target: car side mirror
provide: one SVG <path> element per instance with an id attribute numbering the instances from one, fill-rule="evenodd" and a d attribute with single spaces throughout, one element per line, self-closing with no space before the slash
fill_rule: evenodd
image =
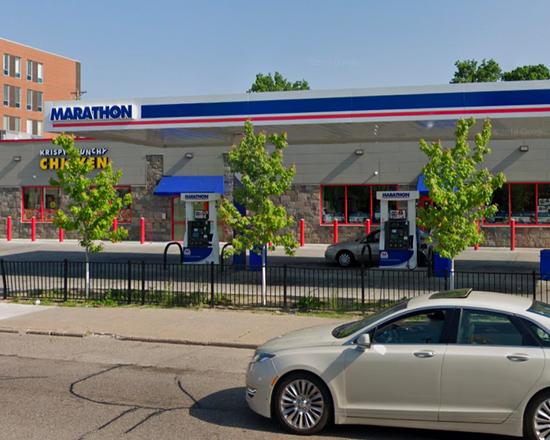
<path id="1" fill-rule="evenodd" d="M 371 342 L 369 333 L 363 333 L 356 341 L 357 345 L 362 351 L 369 349 L 371 346 Z"/>

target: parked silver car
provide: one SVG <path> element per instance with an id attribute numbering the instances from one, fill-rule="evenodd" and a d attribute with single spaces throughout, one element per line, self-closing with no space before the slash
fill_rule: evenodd
<path id="1" fill-rule="evenodd" d="M 361 320 L 338 325 L 332 324 L 296 331 L 269 341 L 257 349 L 246 373 L 246 399 L 250 407 L 260 415 L 277 420 L 283 428 L 293 433 L 308 435 L 317 433 L 330 421 L 339 424 L 356 424 L 500 434 L 535 439 L 550 439 L 550 305 L 524 297 L 463 289 L 452 291 L 427 294 L 397 303 Z"/>
<path id="2" fill-rule="evenodd" d="M 379 259 L 379 246 L 380 230 L 374 230 L 368 234 L 349 241 L 340 242 L 328 246 L 325 252 L 325 258 L 330 261 L 334 261 L 342 267 L 348 267 L 361 261 L 361 256 L 364 247 L 363 260 L 367 265 L 369 259 L 369 252 L 365 245 L 367 244 L 371 247 L 372 262 L 377 263 Z M 429 248 L 433 245 L 425 243 L 428 235 L 425 231 L 418 229 L 417 234 L 418 245 L 417 262 L 418 266 L 424 266 L 427 264 Z"/>

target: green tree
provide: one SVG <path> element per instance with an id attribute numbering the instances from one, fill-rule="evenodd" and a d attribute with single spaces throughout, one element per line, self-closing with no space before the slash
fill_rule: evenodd
<path id="1" fill-rule="evenodd" d="M 292 83 L 283 77 L 279 72 L 275 72 L 273 77 L 270 72 L 267 76 L 260 73 L 256 75 L 256 80 L 252 85 L 248 92 L 260 92 L 283 91 L 306 90 L 310 89 L 307 81 L 303 80 Z"/>
<path id="2" fill-rule="evenodd" d="M 456 140 L 454 148 L 443 148 L 441 141 L 434 142 L 428 145 L 425 140 L 420 140 L 420 149 L 428 157 L 428 162 L 423 168 L 424 182 L 435 205 L 427 210 L 421 208 L 418 212 L 418 224 L 432 231 L 428 242 L 437 241 L 434 249 L 441 257 L 452 259 L 451 290 L 454 285 L 454 258 L 469 246 L 483 243 L 484 233 L 477 231 L 477 222 L 496 213 L 498 207 L 490 202 L 493 192 L 504 184 L 506 178 L 501 172 L 494 176 L 485 168 L 480 168 L 485 156 L 491 152 L 488 146 L 491 135 L 491 124 L 489 118 L 485 121 L 482 132 L 477 134 L 475 140 L 475 148 L 472 153 L 468 143 L 469 130 L 475 123 L 475 118 L 459 120 L 455 131 Z"/>
<path id="3" fill-rule="evenodd" d="M 239 145 L 233 145 L 228 153 L 231 172 L 240 174 L 242 186 L 233 191 L 233 199 L 247 210 L 247 216 L 241 215 L 231 201 L 223 199 L 219 210 L 226 224 L 236 232 L 229 254 L 243 253 L 247 250 L 252 251 L 262 256 L 262 301 L 265 306 L 265 259 L 266 247 L 270 250 L 274 250 L 276 246 L 283 246 L 287 255 L 294 255 L 298 245 L 291 232 L 279 236 L 278 231 L 293 224 L 293 217 L 288 217 L 284 207 L 273 202 L 272 197 L 284 194 L 290 187 L 296 171 L 294 165 L 287 169 L 283 164 L 283 150 L 288 147 L 286 133 L 266 135 L 264 131 L 255 136 L 253 125 L 248 120 L 244 127 L 244 134 Z M 266 148 L 267 140 L 275 148 L 271 154 Z"/>
<path id="4" fill-rule="evenodd" d="M 502 74 L 502 81 L 518 81 L 537 80 L 541 80 L 550 79 L 550 73 L 549 68 L 542 64 L 536 65 L 529 65 L 518 67 L 510 72 L 506 72 Z"/>
<path id="5" fill-rule="evenodd" d="M 502 70 L 496 61 L 492 58 L 487 61 L 484 58 L 478 67 L 478 62 L 474 60 L 456 61 L 455 65 L 457 69 L 451 82 L 452 83 L 466 83 L 489 82 L 495 82 L 500 80 L 502 74 Z"/>
<path id="6" fill-rule="evenodd" d="M 66 208 L 57 210 L 54 221 L 54 225 L 67 231 L 76 231 L 80 245 L 85 248 L 86 258 L 86 297 L 89 298 L 89 254 L 102 251 L 104 243 L 95 243 L 99 240 L 108 240 L 115 242 L 127 237 L 128 233 L 124 228 L 119 228 L 115 231 L 111 230 L 115 218 L 122 207 L 131 203 L 131 195 L 127 194 L 123 198 L 117 197 L 115 187 L 122 174 L 121 170 L 114 172 L 110 163 L 92 179 L 87 177 L 94 167 L 86 158 L 81 158 L 80 150 L 74 146 L 74 137 L 62 134 L 53 139 L 53 143 L 63 149 L 68 157 L 63 168 L 56 172 L 57 178 L 50 179 L 50 184 L 55 187 L 59 187 L 70 199 Z"/>

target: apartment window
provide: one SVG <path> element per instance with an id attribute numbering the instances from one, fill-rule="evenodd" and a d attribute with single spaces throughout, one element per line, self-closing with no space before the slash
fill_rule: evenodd
<path id="1" fill-rule="evenodd" d="M 56 211 L 60 208 L 61 194 L 59 188 L 43 187 L 27 187 L 22 189 L 23 193 L 23 203 L 22 222 L 31 222 L 33 217 L 38 221 L 48 222 L 52 222 L 55 216 Z"/>
<path id="2" fill-rule="evenodd" d="M 32 135 L 33 133 L 33 121 L 29 119 L 27 119 L 26 124 L 26 131 L 27 133 Z"/>
<path id="3" fill-rule="evenodd" d="M 43 110 L 43 93 L 41 92 L 36 92 L 36 109 L 38 112 L 42 112 Z"/>
<path id="4" fill-rule="evenodd" d="M 21 76 L 21 58 L 17 57 L 14 57 L 14 74 L 15 78 L 20 78 Z"/>
<path id="5" fill-rule="evenodd" d="M 41 121 L 36 121 L 36 125 L 37 127 L 36 131 L 36 135 L 41 136 L 43 135 L 43 122 Z"/>
<path id="6" fill-rule="evenodd" d="M 5 115 L 3 117 L 3 124 L 2 128 L 5 130 L 9 130 L 9 126 L 10 120 L 9 116 Z"/>
<path id="7" fill-rule="evenodd" d="M 27 60 L 27 67 L 26 76 L 28 81 L 33 81 L 33 62 L 29 60 Z"/>
<path id="8" fill-rule="evenodd" d="M 31 90 L 27 90 L 27 102 L 26 106 L 27 110 L 33 110 L 33 91 Z"/>
<path id="9" fill-rule="evenodd" d="M 10 56 L 9 54 L 3 54 L 3 74 L 7 76 L 9 75 Z"/>
<path id="10" fill-rule="evenodd" d="M 378 191 L 393 191 L 397 190 L 397 185 L 327 185 L 321 187 L 321 224 L 331 224 L 336 220 L 342 224 L 363 224 L 369 218 L 373 224 L 380 224 L 380 201 L 375 198 Z M 389 201 L 389 209 L 397 209 L 397 202 Z"/>
<path id="11" fill-rule="evenodd" d="M 43 64 L 41 63 L 36 63 L 37 65 L 37 81 L 38 83 L 42 83 L 43 81 Z"/>
<path id="12" fill-rule="evenodd" d="M 14 91 L 14 107 L 17 108 L 21 108 L 21 88 L 17 87 L 12 87 Z"/>
<path id="13" fill-rule="evenodd" d="M 3 105 L 5 106 L 9 106 L 9 99 L 10 89 L 9 85 L 4 84 L 3 87 Z"/>
<path id="14" fill-rule="evenodd" d="M 3 128 L 4 130 L 17 131 L 21 132 L 21 118 L 17 117 L 10 116 L 4 115 L 3 118 Z"/>
<path id="15" fill-rule="evenodd" d="M 13 117 L 12 120 L 14 121 L 13 124 L 13 130 L 19 132 L 21 132 L 21 118 L 17 117 Z"/>
<path id="16" fill-rule="evenodd" d="M 550 183 L 505 183 L 503 187 L 495 191 L 490 204 L 496 204 L 498 209 L 497 213 L 492 217 L 485 219 L 484 225 L 509 225 L 511 219 L 516 221 L 516 225 L 550 225 Z"/>

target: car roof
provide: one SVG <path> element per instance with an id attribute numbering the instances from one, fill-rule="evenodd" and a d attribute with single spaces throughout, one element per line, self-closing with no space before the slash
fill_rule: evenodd
<path id="1" fill-rule="evenodd" d="M 461 307 L 470 307 L 499 310 L 504 312 L 524 314 L 531 306 L 533 302 L 532 297 L 529 297 L 468 289 L 461 289 L 461 291 L 455 291 L 441 292 L 438 294 L 431 293 L 411 298 L 407 308 L 412 309 L 428 307 L 448 306 Z M 462 292 L 467 291 L 467 294 L 459 294 Z M 456 294 L 452 293 L 459 292 Z"/>

